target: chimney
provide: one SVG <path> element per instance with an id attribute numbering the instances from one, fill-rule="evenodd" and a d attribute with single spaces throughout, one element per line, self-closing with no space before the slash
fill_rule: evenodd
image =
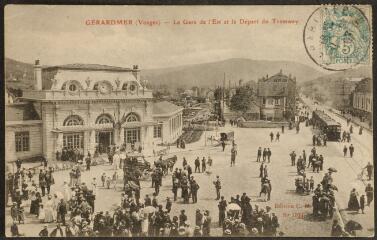
<path id="1" fill-rule="evenodd" d="M 42 69 L 40 63 L 40 61 L 39 60 L 35 60 L 34 71 L 34 82 L 35 80 L 34 90 L 42 90 Z"/>
<path id="2" fill-rule="evenodd" d="M 138 67 L 138 65 L 133 65 L 132 73 L 137 80 L 138 81 L 140 81 L 140 71 Z"/>

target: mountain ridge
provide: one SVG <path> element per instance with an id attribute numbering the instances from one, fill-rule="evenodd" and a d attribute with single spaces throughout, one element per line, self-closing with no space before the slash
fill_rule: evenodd
<path id="1" fill-rule="evenodd" d="M 237 84 L 241 78 L 244 83 L 251 82 L 257 82 L 259 78 L 273 75 L 282 70 L 283 74 L 290 75 L 296 78 L 298 85 L 313 81 L 318 81 L 325 79 L 329 76 L 340 76 L 339 74 L 350 76 L 359 75 L 364 72 L 371 71 L 371 67 L 363 67 L 346 71 L 343 73 L 337 73 L 325 74 L 307 65 L 291 61 L 255 60 L 247 58 L 232 58 L 228 59 L 205 63 L 200 63 L 162 68 L 144 69 L 141 70 L 141 79 L 147 79 L 150 85 L 154 86 L 163 86 L 172 89 L 180 87 L 186 87 L 190 88 L 194 86 L 203 87 L 211 87 L 223 85 L 224 77 L 225 72 L 225 83 L 227 87 L 229 82 L 233 85 Z M 5 58 L 5 78 L 7 87 L 23 89 L 30 89 L 33 85 L 33 64 L 26 63 L 9 58 Z"/>

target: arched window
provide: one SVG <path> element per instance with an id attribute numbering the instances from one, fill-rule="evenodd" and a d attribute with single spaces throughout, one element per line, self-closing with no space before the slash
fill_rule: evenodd
<path id="1" fill-rule="evenodd" d="M 139 117 L 135 114 L 134 113 L 130 113 L 126 118 L 126 122 L 135 122 L 139 121 Z"/>
<path id="2" fill-rule="evenodd" d="M 103 114 L 99 116 L 96 121 L 96 124 L 106 124 L 111 123 L 113 122 L 111 117 L 107 114 Z"/>
<path id="3" fill-rule="evenodd" d="M 83 125 L 83 120 L 77 115 L 74 115 L 67 117 L 63 123 L 63 126 L 68 126 Z"/>

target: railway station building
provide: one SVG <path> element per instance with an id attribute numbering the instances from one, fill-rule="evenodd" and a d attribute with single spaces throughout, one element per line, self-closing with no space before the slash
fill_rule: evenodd
<path id="1" fill-rule="evenodd" d="M 117 67 L 93 64 L 72 64 L 49 67 L 42 67 L 37 59 L 34 66 L 34 88 L 30 90 L 25 90 L 19 103 L 6 105 L 6 140 L 7 144 L 6 155 L 8 161 L 13 161 L 18 158 L 26 158 L 40 155 L 49 160 L 54 160 L 57 151 L 61 152 L 63 148 L 77 148 L 85 154 L 89 153 L 93 154 L 98 147 L 106 147 L 111 145 L 124 146 L 128 149 L 133 145 L 137 148 L 141 146 L 146 152 L 152 152 L 156 145 L 162 143 L 173 143 L 182 133 L 182 108 L 169 102 L 157 102 L 153 99 L 152 92 L 144 86 L 140 80 L 140 71 L 137 65 L 132 68 Z"/>

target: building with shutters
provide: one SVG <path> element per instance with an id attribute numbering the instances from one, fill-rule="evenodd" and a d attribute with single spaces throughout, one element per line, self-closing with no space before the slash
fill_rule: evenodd
<path id="1" fill-rule="evenodd" d="M 372 115 L 373 109 L 373 97 L 372 92 L 373 88 L 372 83 L 372 79 L 370 78 L 365 78 L 358 82 L 351 96 L 352 102 L 352 114 L 359 117 L 364 120 L 366 119 L 367 120 L 372 121 L 373 113 Z"/>
<path id="2" fill-rule="evenodd" d="M 260 119 L 274 121 L 289 120 L 293 118 L 295 114 L 296 104 L 296 78 L 290 75 L 288 76 L 283 74 L 281 69 L 280 72 L 272 76 L 268 77 L 268 75 L 258 80 L 258 89 L 257 93 L 260 110 Z"/>
<path id="3" fill-rule="evenodd" d="M 23 105 L 35 112 L 32 119 L 15 119 L 21 128 L 7 131 L 6 141 L 16 145 L 15 149 L 9 149 L 6 156 L 11 160 L 20 156 L 27 157 L 38 153 L 51 160 L 55 159 L 57 151 L 61 152 L 63 148 L 77 148 L 86 154 L 95 152 L 96 148 L 106 149 L 109 145 L 124 146 L 130 150 L 131 144 L 137 148 L 141 146 L 144 150 L 152 152 L 154 147 L 160 143 L 173 143 L 182 133 L 182 108 L 168 102 L 157 102 L 153 99 L 151 90 L 145 88 L 140 80 L 140 71 L 136 65 L 131 68 L 126 68 L 92 64 L 72 64 L 50 67 L 42 67 L 37 59 L 34 68 L 34 90 L 25 90 L 21 99 Z M 7 121 L 14 117 L 14 113 L 7 109 Z M 26 126 L 31 125 L 27 121 L 34 121 L 33 129 Z M 16 146 L 22 141 L 22 147 Z M 8 106 L 9 109 L 15 106 Z"/>

